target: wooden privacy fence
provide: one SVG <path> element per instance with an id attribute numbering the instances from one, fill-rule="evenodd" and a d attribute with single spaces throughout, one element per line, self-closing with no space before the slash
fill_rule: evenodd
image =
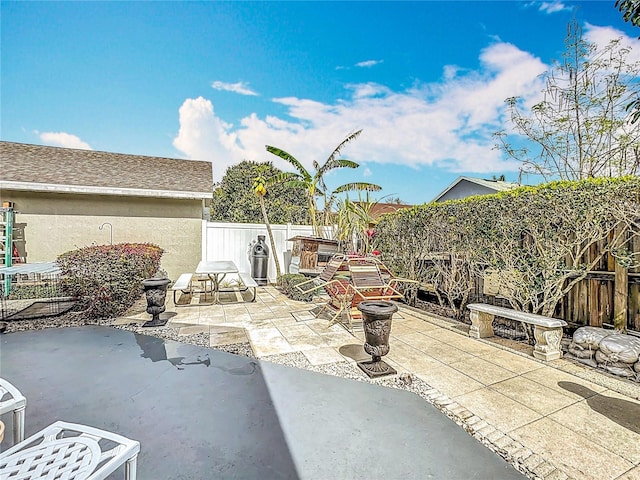
<path id="1" fill-rule="evenodd" d="M 626 319 L 627 329 L 631 330 L 640 331 L 640 268 L 626 268 L 611 255 L 605 255 L 599 265 L 597 270 L 590 271 L 585 279 L 578 283 L 567 295 L 559 308 L 561 316 L 569 323 L 594 326 L 613 325 L 615 317 L 619 315 Z M 627 242 L 628 251 L 635 255 L 636 263 L 640 258 L 640 237 L 636 235 Z M 593 255 L 604 245 L 596 244 L 588 254 Z"/>
<path id="2" fill-rule="evenodd" d="M 586 277 L 578 282 L 567 294 L 556 309 L 554 316 L 563 319 L 571 325 L 578 326 L 586 325 L 593 326 L 613 326 L 615 317 L 619 315 L 625 318 L 627 329 L 640 332 L 640 267 L 627 268 L 619 262 L 610 254 L 604 254 L 596 269 L 588 272 Z M 476 279 L 470 301 L 477 301 L 499 305 L 508 305 L 506 299 L 495 291 L 491 275 L 499 275 L 499 272 L 493 272 L 485 277 Z M 635 258 L 636 264 L 640 259 L 640 236 L 636 235 L 629 239 L 626 246 L 631 257 Z M 596 257 L 606 246 L 603 241 L 593 245 L 584 257 L 584 264 Z"/>

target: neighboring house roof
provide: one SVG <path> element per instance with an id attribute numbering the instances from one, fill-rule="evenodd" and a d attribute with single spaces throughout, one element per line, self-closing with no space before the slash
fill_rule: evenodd
<path id="1" fill-rule="evenodd" d="M 495 193 L 509 190 L 520 187 L 520 185 L 515 183 L 497 180 L 490 180 L 471 177 L 461 176 L 456 179 L 453 183 L 435 197 L 431 202 L 437 202 L 448 193 L 453 190 L 461 184 L 467 182 L 493 191 L 486 193 Z"/>
<path id="2" fill-rule="evenodd" d="M 186 160 L 44 146 L 1 141 L 0 146 L 0 188 L 6 189 L 47 192 L 161 197 L 191 199 L 204 199 L 211 198 L 213 189 L 212 166 L 210 162 Z"/>
<path id="3" fill-rule="evenodd" d="M 371 206 L 369 213 L 372 219 L 376 220 L 380 218 L 383 214 L 392 213 L 396 211 L 413 207 L 413 205 L 400 204 L 392 203 L 376 203 Z"/>

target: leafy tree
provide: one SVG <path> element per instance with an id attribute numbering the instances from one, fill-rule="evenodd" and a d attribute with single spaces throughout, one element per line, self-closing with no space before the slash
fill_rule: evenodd
<path id="1" fill-rule="evenodd" d="M 629 22 L 633 25 L 640 27 L 640 0 L 616 0 L 615 6 L 619 11 L 623 13 L 623 19 L 627 22 Z"/>
<path id="2" fill-rule="evenodd" d="M 640 129 L 633 125 L 625 108 L 632 99 L 636 98 L 640 89 L 637 73 L 640 69 L 640 62 L 629 63 L 627 59 L 630 50 L 622 46 L 618 38 L 603 47 L 586 42 L 576 22 L 570 24 L 562 62 L 556 62 L 550 71 L 542 75 L 546 82 L 543 100 L 525 112 L 519 97 L 511 97 L 506 100 L 515 133 L 525 138 L 534 148 L 514 146 L 507 137 L 506 132 L 498 132 L 499 148 L 508 156 L 521 162 L 521 172 L 541 175 L 546 179 L 578 180 L 593 177 L 610 177 L 640 173 Z"/>
<path id="3" fill-rule="evenodd" d="M 264 197 L 267 193 L 267 189 L 266 187 L 267 181 L 265 176 L 268 172 L 269 166 L 265 164 L 262 164 L 255 167 L 254 170 L 256 176 L 253 181 L 252 188 L 259 199 L 260 207 L 271 245 L 271 249 L 274 259 L 276 271 L 276 278 L 281 277 L 281 270 L 271 227 L 267 213 Z"/>
<path id="4" fill-rule="evenodd" d="M 630 22 L 633 25 L 640 27 L 640 0 L 616 0 L 615 6 L 623 13 L 623 18 L 626 22 Z M 636 98 L 635 100 L 627 105 L 626 109 L 633 112 L 631 122 L 636 123 L 640 118 L 640 98 Z"/>
<path id="5" fill-rule="evenodd" d="M 283 172 L 274 167 L 271 162 L 261 163 L 246 160 L 238 164 L 228 168 L 221 182 L 215 186 L 212 203 L 210 210 L 211 220 L 225 222 L 248 223 L 264 223 L 260 205 L 256 200 L 252 187 L 256 174 L 255 169 L 261 165 L 265 166 L 262 174 L 267 182 Z M 299 187 L 280 184 L 269 186 L 268 193 L 262 197 L 266 208 L 269 213 L 270 219 L 273 223 L 284 224 L 288 223 L 299 224 L 308 224 L 309 220 L 306 207 L 307 203 L 305 191 Z"/>
<path id="6" fill-rule="evenodd" d="M 311 220 L 316 236 L 322 237 L 321 223 L 318 221 L 316 197 L 322 196 L 325 200 L 325 206 L 331 203 L 330 197 L 343 192 L 359 190 L 374 191 L 380 191 L 381 187 L 372 183 L 356 182 L 342 185 L 329 194 L 324 179 L 324 175 L 331 170 L 338 168 L 358 168 L 359 164 L 349 160 L 339 158 L 340 152 L 344 146 L 358 137 L 363 130 L 359 130 L 347 136 L 333 151 L 322 166 L 314 160 L 313 165 L 315 172 L 311 173 L 294 157 L 282 149 L 266 145 L 266 150 L 291 164 L 298 172 L 286 172 L 279 175 L 273 181 L 280 182 L 287 186 L 301 188 L 306 192 L 308 215 Z"/>

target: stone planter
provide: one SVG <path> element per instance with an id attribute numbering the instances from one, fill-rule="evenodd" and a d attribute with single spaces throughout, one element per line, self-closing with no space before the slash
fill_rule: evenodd
<path id="1" fill-rule="evenodd" d="M 362 312 L 363 318 L 363 327 L 365 334 L 364 350 L 373 358 L 369 361 L 364 361 L 358 362 L 358 366 L 371 378 L 388 375 L 396 374 L 396 371 L 382 360 L 382 356 L 386 355 L 390 351 L 389 340 L 393 313 L 397 311 L 399 307 L 388 301 L 378 300 L 362 301 L 357 308 Z"/>
<path id="2" fill-rule="evenodd" d="M 152 315 L 152 319 L 143 324 L 143 327 L 158 327 L 163 326 L 167 323 L 168 319 L 160 320 L 160 314 L 165 311 L 165 302 L 168 284 L 171 282 L 169 278 L 150 278 L 142 281 L 142 283 L 146 297 L 147 305 L 146 312 Z"/>

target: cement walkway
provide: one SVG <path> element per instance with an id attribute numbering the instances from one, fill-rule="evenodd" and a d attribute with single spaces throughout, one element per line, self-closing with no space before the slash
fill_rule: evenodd
<path id="1" fill-rule="evenodd" d="M 521 468 L 532 478 L 557 479 L 640 480 L 640 387 L 585 368 L 563 359 L 547 363 L 536 360 L 526 352 L 516 352 L 493 342 L 468 338 L 465 331 L 443 320 L 401 305 L 393 321 L 390 354 L 384 358 L 403 375 L 412 374 L 430 386 L 426 396 L 478 439 Z M 366 357 L 361 348 L 363 342 L 362 333 L 350 334 L 338 324 L 326 329 L 327 320 L 314 319 L 310 311 L 314 305 L 289 300 L 272 287 L 261 287 L 256 302 L 196 307 L 167 307 L 167 311 L 176 313 L 168 325 L 180 328 L 180 334 L 206 333 L 210 335 L 210 346 L 249 341 L 257 358 L 276 361 L 303 355 L 307 365 L 317 369 L 339 365 L 353 367 L 357 359 Z M 119 321 L 123 323 L 148 319 L 148 315 L 135 310 Z"/>

